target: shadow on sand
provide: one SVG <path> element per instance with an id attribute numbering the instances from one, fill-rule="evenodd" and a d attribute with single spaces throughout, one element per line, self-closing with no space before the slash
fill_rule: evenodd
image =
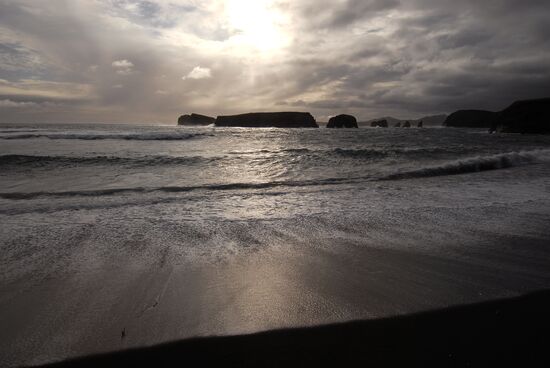
<path id="1" fill-rule="evenodd" d="M 237 367 L 275 366 L 288 367 L 318 366 L 421 367 L 488 367 L 493 366 L 550 367 L 550 291 L 542 291 L 520 297 L 384 319 L 360 321 L 308 328 L 301 328 L 271 331 L 241 336 L 195 338 L 156 346 L 80 358 L 50 365 L 48 367 L 106 367 L 210 366 Z"/>

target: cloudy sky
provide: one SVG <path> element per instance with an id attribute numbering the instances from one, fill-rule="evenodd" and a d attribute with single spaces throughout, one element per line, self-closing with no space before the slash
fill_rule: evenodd
<path id="1" fill-rule="evenodd" d="M 351 113 L 362 119 L 388 115 L 412 119 L 426 114 L 451 112 L 459 108 L 501 109 L 514 100 L 550 95 L 550 3 L 546 0 L 194 0 L 0 0 L 0 122 L 113 122 L 174 123 L 179 114 L 193 112 L 215 115 L 252 111 L 311 111 L 319 121 L 338 113 Z"/>

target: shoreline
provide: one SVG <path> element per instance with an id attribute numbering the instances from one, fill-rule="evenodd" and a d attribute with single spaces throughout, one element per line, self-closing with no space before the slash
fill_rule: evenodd
<path id="1" fill-rule="evenodd" d="M 269 331 L 249 335 L 195 338 L 148 347 L 86 357 L 46 365 L 42 367 L 135 367 L 191 365 L 196 366 L 250 367 L 267 366 L 301 367 L 306 366 L 368 365 L 388 367 L 414 366 L 418 367 L 467 366 L 499 367 L 514 364 L 518 366 L 541 367 L 550 365 L 550 357 L 547 353 L 548 335 L 550 331 L 550 317 L 547 312 L 550 307 L 550 289 L 518 297 L 436 310 L 403 316 L 312 327 Z"/>
<path id="2" fill-rule="evenodd" d="M 3 353 L 2 364 L 7 366 L 36 365 L 87 355 L 160 344 L 200 336 L 249 334 L 254 332 L 302 326 L 308 327 L 366 319 L 388 319 L 461 305 L 517 296 L 546 288 L 550 283 L 550 256 L 544 240 L 525 237 L 501 243 L 496 239 L 492 247 L 469 248 L 442 253 L 417 252 L 405 249 L 376 248 L 354 243 L 341 243 L 332 249 L 314 248 L 296 244 L 290 249 L 275 249 L 253 253 L 217 263 L 198 263 L 193 266 L 162 264 L 152 268 L 129 263 L 95 269 L 66 278 L 55 278 L 41 283 L 39 288 L 21 289 L 3 292 L 1 324 L 6 327 L 0 332 Z M 32 357 L 25 354 L 31 347 L 36 352 Z M 121 340 L 121 330 L 125 330 L 125 338 Z"/>

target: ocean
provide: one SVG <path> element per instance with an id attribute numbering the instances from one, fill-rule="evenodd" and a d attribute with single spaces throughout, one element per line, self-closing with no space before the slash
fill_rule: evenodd
<path id="1" fill-rule="evenodd" d="M 244 333 L 283 327 L 304 326 L 401 314 L 519 294 L 550 287 L 550 136 L 491 134 L 481 130 L 443 128 L 263 129 L 85 124 L 0 125 L 0 362 L 2 366 L 43 363 L 88 354 L 159 343 L 199 335 Z"/>

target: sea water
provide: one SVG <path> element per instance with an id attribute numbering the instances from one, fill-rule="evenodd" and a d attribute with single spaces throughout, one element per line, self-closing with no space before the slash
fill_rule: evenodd
<path id="1" fill-rule="evenodd" d="M 371 215 L 397 211 L 414 214 L 415 210 L 435 211 L 439 208 L 484 207 L 530 201 L 544 209 L 549 199 L 550 136 L 490 135 L 484 131 L 445 128 L 332 130 L 326 129 L 239 129 L 117 125 L 38 125 L 4 126 L 0 129 L 0 219 L 2 255 L 0 277 L 4 283 L 37 271 L 46 274 L 62 267 L 66 254 L 74 251 L 74 246 L 66 246 L 66 233 L 82 227 L 92 227 L 95 246 L 107 252 L 118 251 L 133 237 L 144 242 L 148 257 L 162 257 L 154 250 L 161 247 L 182 262 L 188 257 L 213 257 L 272 246 L 289 228 L 280 221 L 303 222 L 305 234 L 338 232 L 341 221 L 356 231 L 362 228 L 359 224 Z M 504 219 L 491 224 L 507 231 L 520 231 Z"/>

